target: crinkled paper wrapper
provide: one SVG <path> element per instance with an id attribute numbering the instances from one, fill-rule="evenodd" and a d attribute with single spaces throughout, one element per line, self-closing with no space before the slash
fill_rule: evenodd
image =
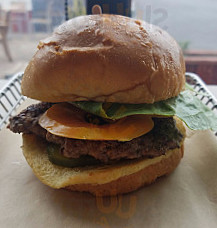
<path id="1" fill-rule="evenodd" d="M 83 193 L 69 192 L 65 190 L 54 190 L 42 184 L 33 174 L 31 169 L 27 164 L 24 158 L 20 147 L 22 143 L 20 135 L 11 133 L 9 130 L 5 129 L 0 132 L 0 228 L 26 227 L 28 228 L 41 227 L 71 227 L 76 228 L 80 227 L 85 228 L 117 228 L 164 227 L 205 228 L 203 227 L 217 228 L 217 138 L 213 132 L 208 131 L 196 132 L 188 131 L 185 146 L 185 155 L 177 169 L 171 175 L 161 178 L 155 183 L 130 194 L 114 197 L 100 198 L 96 198 L 89 194 Z"/>

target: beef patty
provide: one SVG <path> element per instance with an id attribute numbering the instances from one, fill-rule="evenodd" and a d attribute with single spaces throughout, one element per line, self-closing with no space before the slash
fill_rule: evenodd
<path id="1" fill-rule="evenodd" d="M 153 118 L 154 124 L 154 128 L 148 133 L 132 140 L 126 142 L 98 140 L 84 140 L 67 138 L 54 135 L 48 132 L 39 125 L 38 121 L 40 117 L 46 110 L 52 106 L 52 103 L 41 102 L 37 104 L 29 106 L 29 107 L 16 116 L 12 117 L 8 126 L 9 129 L 16 133 L 33 133 L 45 139 L 49 142 L 61 145 L 60 146 L 61 153 L 66 157 L 77 158 L 83 155 L 90 155 L 104 163 L 107 163 L 113 161 L 117 161 L 121 159 L 134 159 L 143 157 L 146 158 L 150 158 L 162 155 L 168 150 L 171 149 L 179 148 L 182 140 L 183 136 L 176 127 L 176 121 L 172 118 Z M 101 117 L 93 117 L 97 119 Z"/>

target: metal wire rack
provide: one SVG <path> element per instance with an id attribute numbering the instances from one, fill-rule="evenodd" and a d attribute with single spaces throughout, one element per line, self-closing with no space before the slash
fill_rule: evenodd
<path id="1" fill-rule="evenodd" d="M 195 94 L 195 95 L 199 97 L 201 101 L 217 114 L 217 100 L 214 96 L 208 89 L 205 84 L 200 78 L 199 76 L 193 73 L 187 72 L 186 75 L 186 82 L 193 87 L 194 90 L 199 93 Z"/>
<path id="2" fill-rule="evenodd" d="M 13 113 L 16 109 L 25 99 L 25 98 L 21 93 L 21 82 L 23 74 L 24 73 L 19 73 L 15 75 L 11 78 L 11 79 L 0 91 L 0 130 L 7 124 L 9 117 L 13 115 Z"/>
<path id="3" fill-rule="evenodd" d="M 14 75 L 12 79 L 0 90 L 0 130 L 6 125 L 10 116 L 12 116 L 17 107 L 25 100 L 25 98 L 21 93 L 21 82 L 23 74 L 24 73 L 19 73 L 15 75 Z M 195 95 L 199 97 L 201 101 L 217 114 L 217 100 L 214 96 L 208 89 L 205 84 L 200 78 L 199 76 L 193 73 L 186 72 L 186 82 L 191 85 L 196 92 L 199 92 L 195 94 Z M 215 134 L 217 137 L 217 132 Z"/>

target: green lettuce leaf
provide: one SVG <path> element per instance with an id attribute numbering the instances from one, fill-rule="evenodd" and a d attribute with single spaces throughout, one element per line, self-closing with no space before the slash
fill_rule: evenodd
<path id="1" fill-rule="evenodd" d="M 182 92 L 181 92 L 179 96 L 175 97 L 162 101 L 156 102 L 152 104 L 131 104 L 109 103 L 105 103 L 85 101 L 79 102 L 71 102 L 76 106 L 90 113 L 106 118 L 110 119 L 115 120 L 131 115 L 141 114 L 150 115 L 172 116 L 176 116 L 182 120 L 190 129 L 195 130 L 201 130 L 210 129 L 217 132 L 217 115 L 205 105 L 195 96 L 191 92 L 187 90 Z"/>

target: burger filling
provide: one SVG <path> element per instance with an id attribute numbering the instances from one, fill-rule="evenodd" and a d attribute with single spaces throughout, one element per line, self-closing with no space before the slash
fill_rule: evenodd
<path id="1" fill-rule="evenodd" d="M 148 132 L 140 136 L 127 141 L 109 140 L 88 140 L 65 137 L 54 134 L 39 125 L 39 120 L 47 110 L 54 106 L 54 104 L 42 102 L 37 104 L 29 106 L 29 107 L 16 116 L 12 117 L 8 126 L 9 129 L 16 133 L 21 133 L 34 134 L 48 141 L 48 155 L 51 162 L 69 167 L 100 163 L 108 164 L 122 160 L 145 158 L 151 158 L 165 154 L 167 150 L 172 149 L 179 148 L 182 140 L 183 136 L 177 128 L 175 120 L 171 117 L 163 118 L 151 117 L 154 124 L 152 129 Z M 99 117 L 89 113 L 85 113 L 83 119 L 89 124 L 101 126 L 106 129 L 109 129 L 105 126 L 109 126 L 114 123 L 110 120 Z M 63 162 L 57 162 L 61 160 Z M 149 125 L 150 121 L 148 121 Z"/>

